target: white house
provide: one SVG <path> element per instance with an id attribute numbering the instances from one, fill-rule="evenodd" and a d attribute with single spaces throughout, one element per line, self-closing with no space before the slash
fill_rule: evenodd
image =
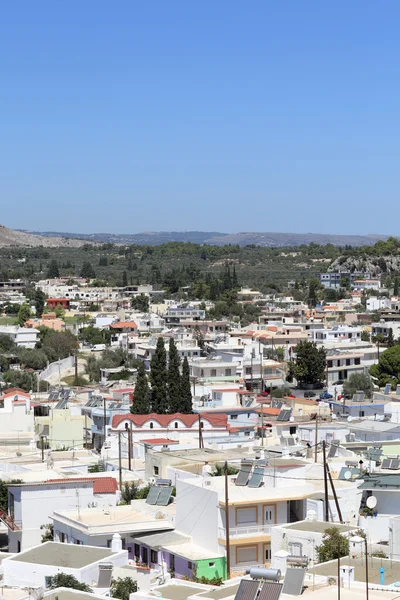
<path id="1" fill-rule="evenodd" d="M 15 343 L 19 347 L 31 348 L 31 349 L 35 348 L 38 338 L 39 331 L 34 328 L 30 328 L 20 327 L 17 325 L 13 326 L 9 326 L 0 326 L 0 334 L 6 335 L 10 337 Z"/>
<path id="2" fill-rule="evenodd" d="M 3 560 L 2 565 L 4 570 L 3 585 L 13 587 L 48 587 L 50 578 L 61 572 L 73 576 L 80 582 L 92 586 L 98 584 L 101 568 L 106 562 L 111 568 L 125 566 L 128 562 L 128 552 L 123 550 L 113 551 L 112 549 L 47 542 L 31 549 Z"/>
<path id="3" fill-rule="evenodd" d="M 57 479 L 39 483 L 10 484 L 8 488 L 8 513 L 2 512 L 0 518 L 8 528 L 9 548 L 10 552 L 19 552 L 24 551 L 40 543 L 44 530 L 40 527 L 51 523 L 54 510 L 65 509 L 86 508 L 93 505 L 99 510 L 103 507 L 115 506 L 119 498 L 117 491 L 117 483 L 114 477 L 92 477 L 94 478 L 66 479 Z"/>
<path id="4" fill-rule="evenodd" d="M 31 398 L 29 394 L 20 390 L 11 390 L 6 392 L 4 396 L 0 397 L 0 434 L 6 434 L 13 432 L 15 438 L 16 432 L 23 433 L 34 433 L 34 411 L 31 405 Z"/>

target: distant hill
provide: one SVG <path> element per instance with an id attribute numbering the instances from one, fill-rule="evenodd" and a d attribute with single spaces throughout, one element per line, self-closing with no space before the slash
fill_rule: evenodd
<path id="1" fill-rule="evenodd" d="M 56 237 L 17 230 L 12 230 L 0 224 L 0 247 L 36 247 L 40 246 L 49 247 L 57 247 L 61 246 L 75 248 L 79 247 L 88 242 L 85 240 L 75 239 L 75 236 L 73 236 L 66 238 L 60 236 L 60 234 Z"/>
<path id="2" fill-rule="evenodd" d="M 325 234 L 311 233 L 306 234 L 292 233 L 260 232 L 243 232 L 230 234 L 218 232 L 189 231 L 185 232 L 145 232 L 134 234 L 124 234 L 102 233 L 88 234 L 61 232 L 40 232 L 20 230 L 24 234 L 29 234 L 30 238 L 37 236 L 44 238 L 62 239 L 64 242 L 50 245 L 68 245 L 65 241 L 74 239 L 81 244 L 82 241 L 104 243 L 150 245 L 158 245 L 170 242 L 188 242 L 221 246 L 230 244 L 239 246 L 254 245 L 269 247 L 297 246 L 304 244 L 314 243 L 323 245 L 330 244 L 337 246 L 362 246 L 372 245 L 381 240 L 385 240 L 390 236 L 377 234 L 359 235 Z M 41 244 L 26 244 L 28 245 L 43 245 Z"/>

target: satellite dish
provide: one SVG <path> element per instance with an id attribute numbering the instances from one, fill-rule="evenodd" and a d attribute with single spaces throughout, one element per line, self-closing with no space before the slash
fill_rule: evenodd
<path id="1" fill-rule="evenodd" d="M 370 496 L 367 500 L 366 505 L 367 503 L 367 507 L 372 509 L 376 507 L 377 503 L 377 498 L 374 496 Z"/>
<path id="2" fill-rule="evenodd" d="M 354 419 L 353 418 L 350 414 L 350 416 L 348 416 L 347 421 L 350 422 Z"/>
<path id="3" fill-rule="evenodd" d="M 344 477 L 346 480 L 350 480 L 352 476 L 352 474 L 350 470 L 348 470 L 344 472 Z"/>
<path id="4" fill-rule="evenodd" d="M 293 416 L 292 415 L 289 419 L 290 422 L 294 422 L 294 420 L 295 420 Z"/>

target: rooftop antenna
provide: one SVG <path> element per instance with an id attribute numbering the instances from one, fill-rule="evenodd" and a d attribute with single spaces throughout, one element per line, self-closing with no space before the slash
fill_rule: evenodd
<path id="1" fill-rule="evenodd" d="M 79 491 L 76 487 L 75 492 L 77 499 L 77 508 L 78 518 L 79 520 L 81 519 L 80 506 L 80 502 Z"/>

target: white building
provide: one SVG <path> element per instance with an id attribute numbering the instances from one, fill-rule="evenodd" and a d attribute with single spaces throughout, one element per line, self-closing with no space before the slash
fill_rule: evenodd
<path id="1" fill-rule="evenodd" d="M 14 439 L 17 433 L 32 433 L 32 438 L 34 434 L 34 411 L 31 405 L 31 399 L 29 394 L 19 390 L 6 392 L 4 396 L 0 397 L 0 434 L 7 434 L 11 432 Z"/>
<path id="2" fill-rule="evenodd" d="M 366 303 L 366 307 L 367 311 L 371 311 L 371 312 L 383 309 L 386 309 L 391 308 L 391 301 L 386 297 L 381 297 L 371 296 L 367 298 Z"/>
<path id="3" fill-rule="evenodd" d="M 325 344 L 330 342 L 339 343 L 345 343 L 349 341 L 354 341 L 361 340 L 361 335 L 362 331 L 361 327 L 353 327 L 345 325 L 336 325 L 329 329 L 319 329 L 310 331 L 310 336 L 311 340 L 317 343 Z"/>
<path id="4" fill-rule="evenodd" d="M 21 553 L 3 560 L 2 565 L 4 571 L 3 582 L 5 586 L 25 588 L 32 587 L 48 587 L 50 582 L 49 578 L 53 577 L 61 572 L 73 576 L 80 582 L 90 586 L 97 585 L 102 565 L 107 562 L 111 568 L 125 566 L 128 562 L 128 554 L 125 550 L 115 551 L 110 549 L 75 545 L 60 544 L 53 542 L 48 542 Z"/>
<path id="5" fill-rule="evenodd" d="M 0 326 L 0 334 L 6 335 L 10 337 L 18 347 L 35 348 L 36 344 L 38 340 L 39 331 L 34 328 L 24 328 L 17 325 L 13 326 L 9 326 Z"/>
<path id="6" fill-rule="evenodd" d="M 119 499 L 116 480 L 112 477 L 99 478 L 92 478 L 74 479 L 58 479 L 41 483 L 10 484 L 8 488 L 8 513 L 1 513 L 1 519 L 8 528 L 9 548 L 10 552 L 19 552 L 24 551 L 40 543 L 44 532 L 41 526 L 51 523 L 53 511 L 61 509 L 75 509 L 79 507 L 86 508 L 93 505 L 99 510 L 104 507 L 114 506 Z"/>

